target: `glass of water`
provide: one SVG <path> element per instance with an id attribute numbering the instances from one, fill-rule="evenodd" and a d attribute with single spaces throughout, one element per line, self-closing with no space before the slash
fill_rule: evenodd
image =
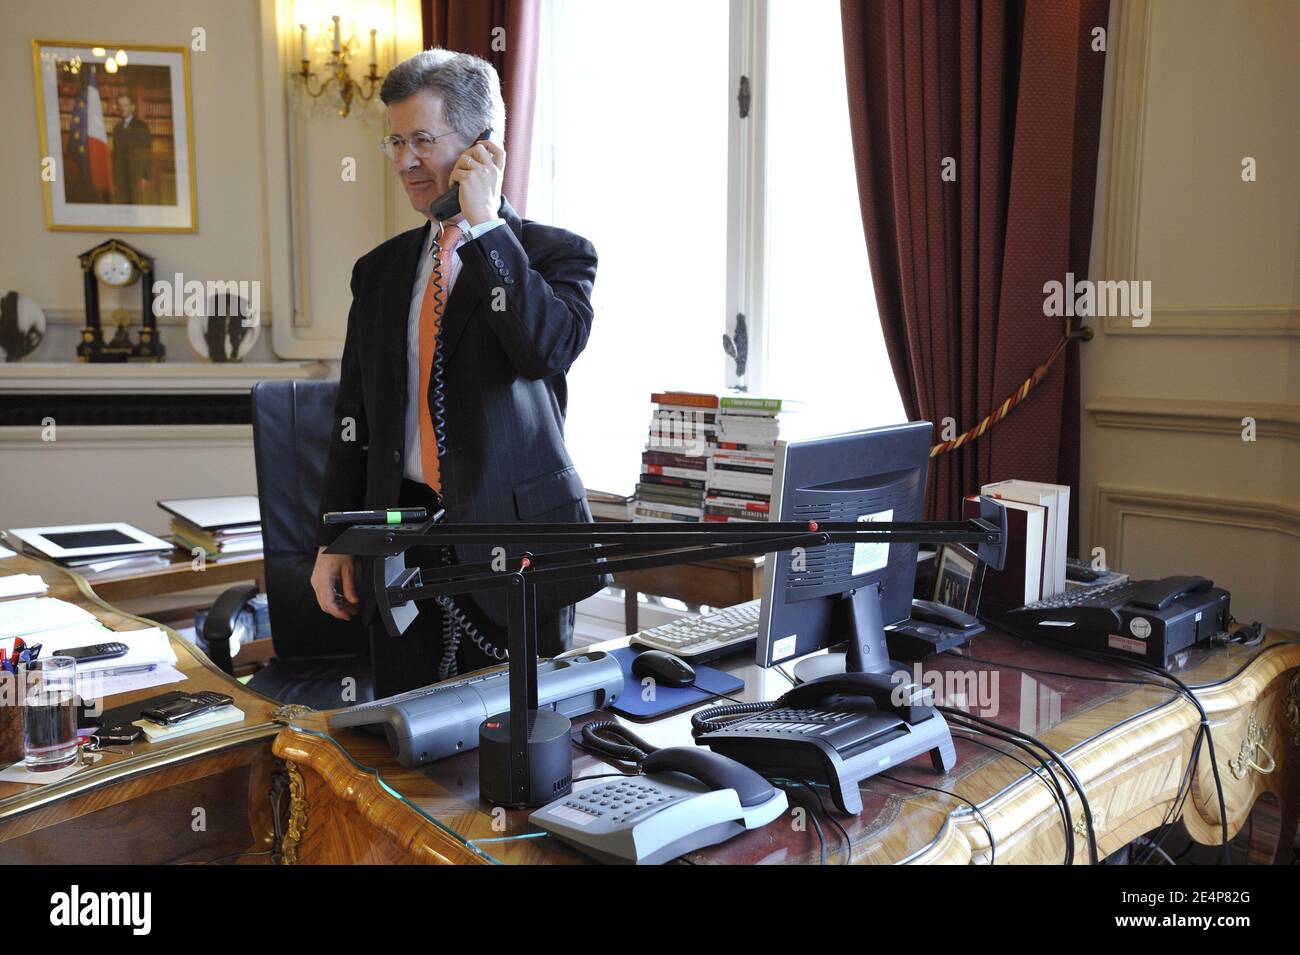
<path id="1" fill-rule="evenodd" d="M 70 657 L 56 655 L 29 663 L 25 677 L 24 702 L 25 706 L 24 733 L 25 765 L 29 772 L 55 771 L 71 765 L 78 755 L 76 691 L 76 660 Z"/>

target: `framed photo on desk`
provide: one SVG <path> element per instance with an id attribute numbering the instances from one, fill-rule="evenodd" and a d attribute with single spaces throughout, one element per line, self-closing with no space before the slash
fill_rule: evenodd
<path id="1" fill-rule="evenodd" d="M 985 567 L 974 552 L 959 544 L 945 544 L 940 546 L 936 556 L 936 570 L 934 591 L 932 599 L 947 606 L 972 614 L 977 614 Z"/>

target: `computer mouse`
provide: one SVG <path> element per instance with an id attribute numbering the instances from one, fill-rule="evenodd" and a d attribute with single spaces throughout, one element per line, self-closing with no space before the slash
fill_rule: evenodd
<path id="1" fill-rule="evenodd" d="M 680 688 L 693 686 L 696 676 L 695 671 L 687 662 L 665 651 L 659 650 L 646 650 L 637 655 L 632 662 L 631 670 L 634 677 L 638 679 L 652 678 L 657 684 L 672 688 Z"/>

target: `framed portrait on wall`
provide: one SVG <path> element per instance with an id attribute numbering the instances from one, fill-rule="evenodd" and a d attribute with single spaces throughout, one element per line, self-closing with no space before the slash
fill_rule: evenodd
<path id="1" fill-rule="evenodd" d="M 75 41 L 33 40 L 36 103 L 40 137 L 46 227 L 51 230 L 134 232 L 192 232 L 197 230 L 196 188 L 188 48 Z"/>

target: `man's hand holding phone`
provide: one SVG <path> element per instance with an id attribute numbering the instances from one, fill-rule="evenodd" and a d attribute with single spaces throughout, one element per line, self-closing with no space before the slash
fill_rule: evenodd
<path id="1" fill-rule="evenodd" d="M 497 218 L 500 204 L 506 153 L 502 146 L 489 140 L 479 140 L 468 148 L 458 159 L 449 177 L 449 182 L 460 187 L 459 195 L 460 207 L 466 220 L 472 227 Z"/>
<path id="2" fill-rule="evenodd" d="M 356 560 L 353 556 L 328 554 L 321 546 L 311 577 L 311 583 L 321 609 L 329 615 L 342 620 L 349 620 L 359 611 L 356 583 Z"/>

